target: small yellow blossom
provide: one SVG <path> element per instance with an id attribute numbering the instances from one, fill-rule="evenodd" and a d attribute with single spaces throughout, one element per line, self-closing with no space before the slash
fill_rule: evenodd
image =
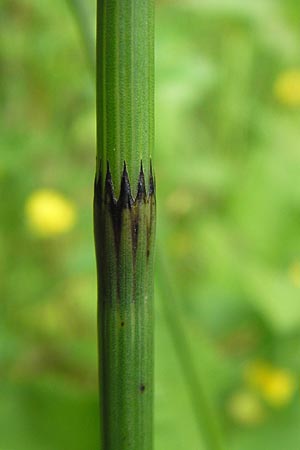
<path id="1" fill-rule="evenodd" d="M 274 407 L 283 407 L 291 401 L 296 391 L 296 380 L 294 375 L 290 371 L 274 367 L 264 362 L 257 362 L 248 366 L 245 372 L 245 378 L 249 385 L 257 390 L 265 400 L 267 402 Z"/>
<path id="2" fill-rule="evenodd" d="M 71 202 L 56 191 L 45 189 L 41 189 L 32 193 L 27 200 L 25 206 L 25 212 L 28 223 L 33 232 L 42 237 L 48 237 L 60 234 L 69 231 L 74 226 L 76 219 L 76 209 L 72 202 Z"/>
<path id="3" fill-rule="evenodd" d="M 263 386 L 262 390 L 262 394 L 266 401 L 272 406 L 276 407 L 280 407 L 284 406 L 289 403 L 292 399 L 294 395 L 296 388 L 296 381 L 294 376 L 288 371 L 280 369 L 275 369 L 270 374 L 268 382 Z"/>
<path id="4" fill-rule="evenodd" d="M 280 74 L 274 84 L 274 95 L 278 102 L 284 105 L 293 107 L 300 106 L 300 69 L 292 69 L 294 70 L 289 70 Z"/>
<path id="5" fill-rule="evenodd" d="M 294 286 L 299 288 L 300 286 L 300 262 L 298 261 L 296 261 L 290 266 L 289 271 L 289 277 L 291 281 Z"/>
<path id="6" fill-rule="evenodd" d="M 227 403 L 227 411 L 231 418 L 236 422 L 242 425 L 247 426 L 253 426 L 258 425 L 264 421 L 265 417 L 265 412 L 264 407 L 259 397 L 254 393 L 249 390 L 245 389 L 241 389 L 233 394 L 229 399 Z"/>

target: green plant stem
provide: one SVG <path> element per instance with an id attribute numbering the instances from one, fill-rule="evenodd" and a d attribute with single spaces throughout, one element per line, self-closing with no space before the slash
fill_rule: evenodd
<path id="1" fill-rule="evenodd" d="M 99 0 L 97 15 L 97 162 L 95 189 L 94 214 L 98 282 L 99 375 L 100 391 L 102 450 L 151 450 L 153 438 L 153 260 L 155 225 L 155 187 L 151 161 L 154 129 L 153 110 L 154 93 L 153 89 L 154 5 L 152 0 Z"/>
<path id="2" fill-rule="evenodd" d="M 97 171 L 102 170 L 102 175 L 104 180 L 107 164 L 109 162 L 116 193 L 119 194 L 123 164 L 125 160 L 130 181 L 135 193 L 142 160 L 146 179 L 149 180 L 150 161 L 154 144 L 154 0 L 98 0 L 97 39 L 97 102 L 98 162 Z"/>

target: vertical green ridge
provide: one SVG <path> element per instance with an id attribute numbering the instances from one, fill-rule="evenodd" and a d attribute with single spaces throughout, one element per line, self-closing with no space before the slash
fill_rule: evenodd
<path id="1" fill-rule="evenodd" d="M 149 162 L 153 152 L 154 137 L 154 0 L 98 0 L 97 25 L 97 131 L 98 149 L 97 153 L 98 161 L 97 170 L 100 171 L 100 159 L 102 163 L 102 179 L 105 179 L 106 166 L 108 161 L 117 193 L 119 192 L 123 164 L 125 160 L 133 191 L 138 181 L 140 162 L 143 161 L 146 179 L 149 179 Z"/>
<path id="2" fill-rule="evenodd" d="M 153 438 L 153 261 L 155 225 L 155 193 L 151 162 L 154 128 L 154 49 L 154 0 L 98 0 L 97 23 L 97 167 L 95 187 L 94 213 L 98 282 L 99 375 L 100 387 L 101 419 L 102 450 L 151 450 Z"/>

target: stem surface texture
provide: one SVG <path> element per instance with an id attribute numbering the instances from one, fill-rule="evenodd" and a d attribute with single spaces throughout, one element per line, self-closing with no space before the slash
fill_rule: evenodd
<path id="1" fill-rule="evenodd" d="M 151 450 L 153 438 L 153 262 L 155 227 L 155 185 L 151 158 L 153 149 L 154 120 L 153 115 L 154 91 L 153 87 L 154 7 L 152 0 L 98 0 L 97 25 L 97 162 L 94 203 L 94 224 L 96 248 L 98 281 L 98 328 L 102 450 Z"/>

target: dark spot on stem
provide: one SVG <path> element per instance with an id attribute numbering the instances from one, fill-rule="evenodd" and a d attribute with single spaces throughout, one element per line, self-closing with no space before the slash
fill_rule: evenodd
<path id="1" fill-rule="evenodd" d="M 146 388 L 144 384 L 141 384 L 140 387 L 140 392 L 143 393 L 144 393 L 144 392 Z"/>
<path id="2" fill-rule="evenodd" d="M 121 327 L 124 327 L 125 324 L 123 320 L 121 323 Z"/>

